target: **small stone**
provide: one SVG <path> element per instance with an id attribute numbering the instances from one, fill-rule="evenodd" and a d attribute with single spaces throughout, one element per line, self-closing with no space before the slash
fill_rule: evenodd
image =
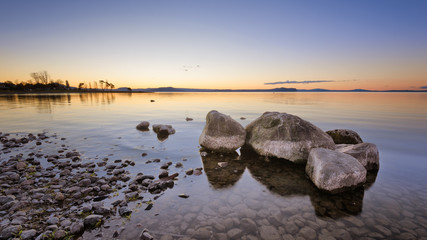
<path id="1" fill-rule="evenodd" d="M 66 198 L 65 197 L 61 192 L 58 192 L 55 196 L 55 200 L 58 201 L 62 201 Z"/>
<path id="2" fill-rule="evenodd" d="M 125 172 L 125 170 L 121 168 L 122 169 L 117 169 L 113 170 L 113 174 L 115 175 L 119 175 Z"/>
<path id="3" fill-rule="evenodd" d="M 54 225 L 58 224 L 59 220 L 59 218 L 57 217 L 50 217 L 47 221 L 46 223 L 49 225 Z"/>
<path id="4" fill-rule="evenodd" d="M 141 233 L 139 237 L 140 240 L 153 240 L 154 238 L 154 237 L 150 235 L 148 231 L 144 229 Z"/>
<path id="5" fill-rule="evenodd" d="M 305 227 L 303 228 L 299 231 L 299 235 L 301 235 L 304 239 L 308 239 L 312 240 L 316 239 L 316 231 L 309 227 Z"/>
<path id="6" fill-rule="evenodd" d="M 159 179 L 168 177 L 169 176 L 169 172 L 165 170 L 163 171 L 159 174 Z"/>
<path id="7" fill-rule="evenodd" d="M 212 234 L 212 233 L 209 229 L 205 227 L 200 227 L 202 228 L 198 228 L 194 233 L 194 237 L 197 239 L 210 239 Z"/>
<path id="8" fill-rule="evenodd" d="M 54 239 L 58 240 L 61 239 L 62 239 L 67 235 L 65 231 L 61 229 L 59 230 L 57 230 L 54 235 Z"/>
<path id="9" fill-rule="evenodd" d="M 86 187 L 90 185 L 91 184 L 91 180 L 89 179 L 83 179 L 79 182 L 79 186 L 84 187 Z"/>
<path id="10" fill-rule="evenodd" d="M 12 225 L 14 226 L 10 226 L 4 229 L 0 232 L 0 239 L 7 239 L 11 238 L 19 233 L 19 231 L 23 228 L 19 225 Z"/>
<path id="11" fill-rule="evenodd" d="M 130 209 L 125 206 L 121 207 L 120 207 L 118 211 L 119 211 L 120 216 L 127 216 L 131 214 L 132 212 Z"/>
<path id="12" fill-rule="evenodd" d="M 183 164 L 180 162 L 176 163 L 175 166 L 176 168 L 180 168 L 183 167 Z"/>
<path id="13" fill-rule="evenodd" d="M 227 235 L 230 240 L 231 239 L 240 239 L 240 237 L 241 237 L 243 233 L 241 229 L 235 228 L 232 229 L 227 232 Z"/>
<path id="14" fill-rule="evenodd" d="M 88 228 L 92 228 L 97 227 L 97 225 L 101 223 L 102 219 L 102 216 L 100 215 L 91 215 L 87 216 L 84 220 L 84 226 Z"/>
<path id="15" fill-rule="evenodd" d="M 186 170 L 186 174 L 188 175 L 192 175 L 194 171 L 191 167 L 190 169 Z"/>
<path id="16" fill-rule="evenodd" d="M 34 239 L 37 234 L 37 231 L 35 229 L 31 229 L 29 230 L 23 231 L 20 236 L 20 239 L 25 240 L 27 240 Z"/>
<path id="17" fill-rule="evenodd" d="M 141 131 L 148 131 L 149 129 L 149 125 L 151 124 L 147 121 L 143 121 L 137 125 L 136 128 L 137 129 Z"/>
<path id="18" fill-rule="evenodd" d="M 17 166 L 15 166 L 18 171 L 24 170 L 27 166 L 24 162 L 17 162 L 16 165 Z"/>
<path id="19" fill-rule="evenodd" d="M 182 198 L 189 198 L 189 195 L 185 194 L 179 194 L 178 196 Z"/>
<path id="20" fill-rule="evenodd" d="M 218 166 L 222 168 L 227 167 L 228 166 L 228 162 L 218 162 Z"/>
<path id="21" fill-rule="evenodd" d="M 276 240 L 281 239 L 280 235 L 276 228 L 272 226 L 268 226 L 264 225 L 259 228 L 260 234 L 261 239 L 272 239 Z"/>

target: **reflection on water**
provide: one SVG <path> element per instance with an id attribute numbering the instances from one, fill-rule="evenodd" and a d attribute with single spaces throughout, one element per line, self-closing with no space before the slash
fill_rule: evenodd
<path id="1" fill-rule="evenodd" d="M 254 179 L 266 187 L 272 193 L 283 197 L 308 195 L 314 208 L 316 215 L 320 217 L 329 217 L 335 219 L 351 215 L 357 215 L 362 212 L 364 191 L 364 188 L 368 188 L 374 184 L 377 175 L 377 171 L 369 172 L 366 184 L 358 189 L 337 194 L 331 194 L 320 191 L 315 186 L 305 174 L 305 167 L 291 162 L 279 159 L 269 159 L 258 155 L 246 146 L 241 149 L 241 156 L 236 155 L 221 155 L 212 153 L 206 156 L 202 156 L 203 165 L 210 185 L 215 189 L 220 190 L 234 185 L 241 177 L 246 167 Z M 220 167 L 218 163 L 223 162 L 229 163 L 224 167 Z"/>
<path id="2" fill-rule="evenodd" d="M 179 172 L 179 179 L 174 187 L 155 200 L 152 209 L 148 211 L 138 210 L 137 204 L 145 206 L 143 202 L 135 202 L 129 205 L 134 211 L 129 221 L 118 216 L 112 217 L 110 226 L 117 226 L 126 228 L 118 239 L 136 239 L 143 228 L 147 228 L 156 238 L 173 239 L 200 239 L 204 237 L 214 239 L 277 239 L 281 238 L 340 239 L 421 239 L 427 236 L 427 210 L 424 205 L 427 200 L 426 150 L 427 140 L 427 94 L 423 93 L 163 93 L 138 94 L 104 92 L 94 94 L 0 95 L 0 132 L 37 132 L 45 130 L 67 138 L 68 143 L 82 152 L 83 158 L 101 159 L 107 155 L 110 159 L 127 159 L 135 161 L 136 165 L 128 170 L 134 175 L 140 172 L 151 175 L 158 174 L 161 165 L 168 162 L 185 164 L 182 169 L 171 168 L 171 172 Z M 245 126 L 266 111 L 285 112 L 300 116 L 325 130 L 344 128 L 356 130 L 366 142 L 377 144 L 381 157 L 381 170 L 377 173 L 369 173 L 367 183 L 360 189 L 335 195 L 320 192 L 306 176 L 303 167 L 275 159 L 260 158 L 243 147 L 239 155 L 220 155 L 210 154 L 201 157 L 198 146 L 198 138 L 204 126 L 206 114 L 214 109 L 229 115 Z M 140 132 L 134 127 L 142 121 L 148 121 L 152 124 L 171 124 L 177 132 L 159 142 L 154 131 Z M 202 176 L 185 176 L 185 169 L 204 167 Z M 116 227 L 100 229 L 105 239 L 110 239 Z M 144 164 L 148 158 L 160 158 L 160 163 Z M 85 233 L 84 239 L 95 239 L 98 232 L 94 231 L 92 235 Z M 188 194 L 190 198 L 182 199 L 177 196 L 182 193 Z M 186 117 L 194 118 L 191 122 L 184 121 Z M 146 158 L 141 157 L 141 152 L 148 153 Z M 217 163 L 228 162 L 227 166 Z"/>
<path id="3" fill-rule="evenodd" d="M 71 104 L 72 97 L 74 101 L 76 100 L 74 96 L 78 95 L 79 99 L 82 104 L 110 104 L 114 103 L 116 94 L 109 92 L 102 92 L 100 93 L 85 93 L 63 94 L 0 94 L 0 101 L 4 101 L 11 105 L 20 106 L 32 106 L 36 107 L 39 113 L 52 113 L 53 105 Z M 131 93 L 125 93 L 122 95 L 131 97 Z"/>
<path id="4" fill-rule="evenodd" d="M 246 166 L 245 161 L 239 160 L 239 156 L 236 152 L 225 155 L 212 153 L 202 157 L 203 167 L 206 174 L 208 180 L 213 189 L 218 190 L 233 186 L 241 177 L 244 171 Z M 226 166 L 222 167 L 218 163 L 226 163 Z"/>

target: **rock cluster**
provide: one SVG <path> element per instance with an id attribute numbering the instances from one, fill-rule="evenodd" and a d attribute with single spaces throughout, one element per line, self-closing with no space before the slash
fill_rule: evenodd
<path id="1" fill-rule="evenodd" d="M 113 164 L 108 162 L 108 157 L 96 163 L 86 160 L 80 153 L 75 150 L 70 151 L 68 146 L 64 145 L 57 147 L 56 136 L 47 137 L 44 133 L 36 135 L 30 134 L 24 136 L 17 134 L 13 137 L 8 134 L 0 134 L 0 140 L 3 146 L 0 152 L 0 184 L 1 188 L 0 197 L 0 239 L 10 239 L 14 238 L 27 239 L 63 239 L 80 235 L 87 229 L 101 226 L 103 221 L 115 215 L 126 216 L 133 212 L 127 207 L 128 203 L 144 197 L 141 193 L 156 194 L 174 186 L 174 181 L 178 174 L 172 174 L 156 180 L 154 176 L 146 175 L 140 173 L 128 184 L 132 178 L 126 167 L 135 165 L 135 162 L 128 160 L 115 160 Z M 119 198 L 110 205 L 105 205 L 103 200 L 112 197 Z M 50 151 L 43 154 L 41 145 L 49 149 L 56 149 L 58 153 Z"/>
<path id="2" fill-rule="evenodd" d="M 174 128 L 170 125 L 160 124 L 154 124 L 152 127 L 153 131 L 156 133 L 159 140 L 162 141 L 168 138 L 168 136 L 175 133 L 176 132 Z M 137 125 L 136 128 L 137 129 L 141 131 L 149 131 L 149 127 L 150 123 L 147 121 L 143 121 Z"/>
<path id="3" fill-rule="evenodd" d="M 261 156 L 285 159 L 298 164 L 306 164 L 306 174 L 319 189 L 334 193 L 362 185 L 366 180 L 367 170 L 379 170 L 379 155 L 377 147 L 371 143 L 364 143 L 358 134 L 354 131 L 346 129 L 338 129 L 325 132 L 311 123 L 297 116 L 285 113 L 273 112 L 267 112 L 246 126 L 245 131 L 241 125 L 230 117 L 216 111 L 212 111 L 207 114 L 205 127 L 199 139 L 199 143 L 202 147 L 215 152 L 233 152 L 238 148 L 244 145 L 248 146 Z"/>

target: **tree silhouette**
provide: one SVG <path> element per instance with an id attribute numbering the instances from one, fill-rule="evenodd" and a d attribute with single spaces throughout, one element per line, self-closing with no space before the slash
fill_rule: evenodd
<path id="1" fill-rule="evenodd" d="M 103 84 L 106 82 L 103 80 L 99 80 L 100 85 L 101 89 L 102 91 L 103 89 Z"/>
<path id="2" fill-rule="evenodd" d="M 37 73 L 31 73 L 30 75 L 34 80 L 36 83 L 40 83 L 46 85 L 49 83 L 50 77 L 47 71 L 41 71 Z"/>

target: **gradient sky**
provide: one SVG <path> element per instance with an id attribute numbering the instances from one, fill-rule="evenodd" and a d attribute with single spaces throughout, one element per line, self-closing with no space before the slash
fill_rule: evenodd
<path id="1" fill-rule="evenodd" d="M 350 89 L 361 88 L 375 90 L 402 89 L 420 89 L 427 84 L 427 1 L 394 1 L 390 0 L 334 1 L 192 1 L 185 0 L 157 1 L 43 1 L 25 1 L 3 0 L 0 4 L 0 81 L 25 81 L 31 78 L 28 73 L 47 70 L 53 79 L 69 80 L 72 85 L 77 86 L 79 82 L 91 82 L 103 79 L 114 83 L 116 87 L 148 88 L 153 87 L 226 88 L 238 89 L 288 87 L 304 89 L 320 88 L 337 89 Z"/>

